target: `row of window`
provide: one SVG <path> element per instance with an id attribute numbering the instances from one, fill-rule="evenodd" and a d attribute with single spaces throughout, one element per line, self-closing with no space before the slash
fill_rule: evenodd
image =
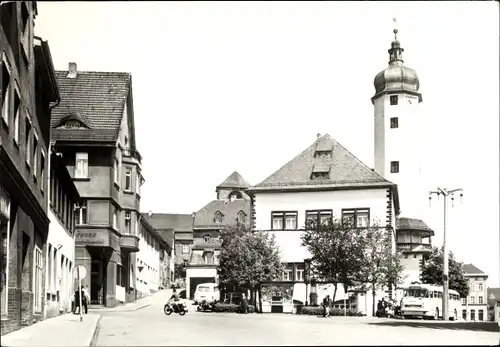
<path id="1" fill-rule="evenodd" d="M 469 296 L 469 304 L 476 304 L 476 300 L 475 296 Z M 483 297 L 484 296 L 477 296 L 478 300 L 477 304 L 484 304 Z M 462 298 L 462 304 L 465 305 L 467 304 L 467 298 Z"/>
<path id="2" fill-rule="evenodd" d="M 225 217 L 223 213 L 219 211 L 216 211 L 214 215 L 214 220 L 213 218 L 214 223 L 219 224 L 223 223 L 224 221 L 224 217 Z M 247 216 L 245 212 L 240 210 L 237 214 L 236 221 L 240 223 L 244 223 L 246 222 L 246 218 Z"/>
<path id="3" fill-rule="evenodd" d="M 88 215 L 89 217 L 89 209 L 87 200 L 82 200 L 74 205 L 74 220 L 76 225 L 84 225 L 89 224 Z M 124 218 L 125 222 L 123 233 L 128 234 L 139 235 L 139 224 L 137 220 L 135 224 L 135 228 L 132 228 L 132 224 L 131 211 L 126 210 Z M 113 206 L 112 225 L 116 230 L 120 230 L 119 225 L 118 219 L 119 209 Z"/>
<path id="4" fill-rule="evenodd" d="M 75 203 L 70 197 L 67 193 L 67 190 L 65 190 L 62 183 L 59 179 L 52 167 L 51 170 L 49 188 L 49 200 L 52 207 L 55 212 L 60 220 L 69 232 L 72 234 L 74 230 L 75 218 L 75 213 L 71 213 L 74 209 Z"/>
<path id="5" fill-rule="evenodd" d="M 305 264 L 303 263 L 285 263 L 285 269 L 282 274 L 282 280 L 285 281 L 304 281 Z"/>
<path id="6" fill-rule="evenodd" d="M 478 321 L 484 321 L 484 310 L 478 310 Z M 470 310 L 470 320 L 472 321 L 476 321 L 475 312 L 475 310 Z M 462 316 L 464 320 L 467 320 L 467 312 L 464 308 L 464 310 L 462 310 Z"/>
<path id="7" fill-rule="evenodd" d="M 31 116 L 28 108 L 22 105 L 20 97 L 19 87 L 16 81 L 11 79 L 11 69 L 5 53 L 2 53 L 1 67 L 2 71 L 2 81 L 0 93 L 1 111 L 1 118 L 6 131 L 13 131 L 13 140 L 16 148 L 19 150 L 21 139 L 21 111 L 25 114 L 24 120 L 25 136 L 24 142 L 25 158 L 28 171 L 32 170 L 35 184 L 40 178 L 40 188 L 43 194 L 45 176 L 46 156 L 43 148 L 39 147 L 39 138 L 35 128 L 32 125 Z M 14 128 L 10 129 L 11 125 Z"/>
<path id="8" fill-rule="evenodd" d="M 272 221 L 271 228 L 273 230 L 298 230 L 298 211 L 273 211 L 271 214 Z M 359 208 L 355 209 L 342 209 L 342 224 L 349 225 L 360 228 L 364 228 L 369 227 L 370 211 L 368 208 Z M 333 222 L 333 210 L 307 210 L 305 213 L 306 217 L 305 220 L 306 224 L 309 222 L 315 222 L 323 225 L 327 225 Z"/>
<path id="9" fill-rule="evenodd" d="M 84 152 L 77 152 L 75 155 L 75 168 L 74 177 L 80 179 L 84 179 L 89 178 L 89 162 L 88 153 Z M 132 180 L 133 174 L 131 168 L 125 167 L 125 174 L 124 191 L 132 192 L 134 188 L 133 179 Z M 120 171 L 121 167 L 119 161 L 115 158 L 113 167 L 114 183 L 120 186 Z M 136 172 L 135 179 L 135 192 L 140 195 L 141 182 L 140 181 L 140 175 Z"/>
<path id="10" fill-rule="evenodd" d="M 483 284 L 481 283 L 470 283 L 470 285 L 469 287 L 471 292 L 482 292 L 483 290 Z"/>

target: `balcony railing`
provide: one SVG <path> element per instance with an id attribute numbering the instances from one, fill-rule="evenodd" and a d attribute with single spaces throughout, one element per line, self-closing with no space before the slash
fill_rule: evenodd
<path id="1" fill-rule="evenodd" d="M 141 163 L 142 159 L 142 157 L 139 152 L 139 151 L 128 148 L 126 147 L 122 149 L 123 156 L 127 157 L 131 157 L 135 159 L 140 163 Z"/>

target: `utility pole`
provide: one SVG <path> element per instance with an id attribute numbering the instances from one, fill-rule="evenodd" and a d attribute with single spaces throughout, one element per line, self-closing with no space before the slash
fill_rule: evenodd
<path id="1" fill-rule="evenodd" d="M 439 198 L 442 194 L 444 198 L 444 211 L 443 238 L 443 263 L 443 286 L 442 309 L 442 319 L 447 322 L 449 318 L 449 292 L 448 294 L 449 288 L 449 255 L 447 247 L 447 236 L 446 232 L 447 218 L 447 205 L 448 197 L 451 197 L 452 207 L 454 202 L 454 193 L 459 192 L 461 200 L 463 196 L 463 188 L 450 189 L 442 188 L 438 187 L 436 191 L 429 191 L 429 205 L 433 194 L 437 195 L 439 200 Z"/>

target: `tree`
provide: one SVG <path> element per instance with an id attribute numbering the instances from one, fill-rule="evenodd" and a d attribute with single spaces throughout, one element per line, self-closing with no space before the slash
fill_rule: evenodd
<path id="1" fill-rule="evenodd" d="M 372 304 L 372 314 L 375 315 L 375 297 L 377 288 L 382 288 L 387 285 L 392 285 L 396 286 L 402 282 L 402 276 L 403 268 L 400 263 L 398 255 L 392 252 L 392 235 L 390 231 L 376 225 L 375 225 L 360 232 L 363 235 L 362 240 L 364 250 L 363 255 L 363 265 L 358 277 L 358 281 L 363 287 L 366 283 L 371 285 L 372 295 L 373 299 Z"/>
<path id="2" fill-rule="evenodd" d="M 325 224 L 309 221 L 307 224 L 306 230 L 301 237 L 302 243 L 312 255 L 311 260 L 311 278 L 334 284 L 333 302 L 335 299 L 339 283 L 343 284 L 346 293 L 348 288 L 355 284 L 362 267 L 363 251 L 363 244 L 361 235 L 359 229 L 352 227 L 352 225 L 335 220 L 333 222 Z"/>
<path id="3" fill-rule="evenodd" d="M 232 286 L 245 288 L 251 290 L 251 300 L 255 305 L 255 294 L 263 281 L 270 281 L 280 276 L 283 270 L 279 255 L 279 250 L 275 242 L 274 237 L 264 232 L 252 232 L 240 223 L 235 226 L 229 227 L 221 231 L 221 246 L 220 259 L 218 268 L 219 280 L 224 286 Z"/>
<path id="4" fill-rule="evenodd" d="M 426 261 L 423 261 L 420 267 L 421 272 L 420 274 L 420 278 L 423 283 L 442 285 L 443 283 L 444 250 L 443 248 L 433 247 L 432 251 L 429 257 Z M 468 282 L 463 275 L 463 263 L 457 262 L 454 257 L 453 253 L 450 250 L 449 255 L 449 269 L 448 273 L 449 281 L 449 288 L 457 291 L 461 297 L 467 297 L 469 290 Z"/>

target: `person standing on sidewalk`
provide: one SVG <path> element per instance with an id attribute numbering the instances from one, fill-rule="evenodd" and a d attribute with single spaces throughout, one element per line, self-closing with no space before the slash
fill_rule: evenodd
<path id="1" fill-rule="evenodd" d="M 242 304 L 241 309 L 242 307 L 242 313 L 247 314 L 249 309 L 247 295 L 244 293 L 243 292 L 242 299 Z"/>
<path id="2" fill-rule="evenodd" d="M 81 288 L 82 292 L 82 297 L 84 312 L 86 315 L 88 312 L 88 305 L 90 301 L 90 296 L 88 292 L 88 285 L 84 287 L 82 284 Z"/>
<path id="3" fill-rule="evenodd" d="M 330 316 L 330 311 L 331 301 L 329 295 L 328 295 L 323 299 L 324 313 L 324 317 L 327 318 Z"/>

